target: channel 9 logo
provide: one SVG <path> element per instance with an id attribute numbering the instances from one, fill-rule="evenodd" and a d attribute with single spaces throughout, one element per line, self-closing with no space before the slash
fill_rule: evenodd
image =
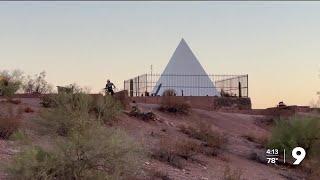
<path id="1" fill-rule="evenodd" d="M 283 163 L 286 163 L 286 151 L 284 148 L 282 158 L 281 156 L 278 149 L 267 149 L 266 153 L 267 161 L 268 164 L 277 164 L 279 161 L 281 159 Z M 299 165 L 304 159 L 306 155 L 306 152 L 304 148 L 300 147 L 296 147 L 292 150 L 291 155 L 295 160 L 293 163 L 293 165 Z"/>

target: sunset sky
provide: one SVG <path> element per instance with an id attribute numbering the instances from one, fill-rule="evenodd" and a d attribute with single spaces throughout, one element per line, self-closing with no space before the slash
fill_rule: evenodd
<path id="1" fill-rule="evenodd" d="M 208 74 L 249 74 L 249 92 L 254 108 L 262 108 L 276 105 L 280 100 L 288 104 L 309 105 L 312 99 L 316 99 L 316 92 L 320 90 L 320 2 L 82 2 L 78 2 L 0 2 L 0 70 L 9 69 L 21 69 L 27 74 L 35 74 L 43 70 L 47 72 L 49 82 L 55 85 L 65 85 L 75 82 L 82 86 L 90 86 L 93 92 L 98 92 L 103 88 L 106 80 L 111 79 L 121 90 L 124 80 L 150 71 L 150 65 L 153 65 L 154 72 L 162 72 L 179 42 L 183 36 Z"/>

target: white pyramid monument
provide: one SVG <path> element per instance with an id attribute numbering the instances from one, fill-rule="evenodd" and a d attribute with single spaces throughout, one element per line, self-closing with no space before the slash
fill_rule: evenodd
<path id="1" fill-rule="evenodd" d="M 166 89 L 174 89 L 178 97 L 182 95 L 187 96 L 220 96 L 209 77 L 189 47 L 184 39 L 182 39 L 179 44 L 162 74 L 156 84 L 152 92 L 157 95 L 162 95 Z"/>

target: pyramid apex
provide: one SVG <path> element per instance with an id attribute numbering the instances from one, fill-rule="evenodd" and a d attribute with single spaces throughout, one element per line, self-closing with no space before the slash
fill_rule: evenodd
<path id="1" fill-rule="evenodd" d="M 179 46 L 182 47 L 188 47 L 189 48 L 188 44 L 187 43 L 184 38 L 181 38 L 180 43 L 179 41 L 178 48 Z M 190 50 L 191 50 L 191 49 L 190 48 Z"/>
<path id="2" fill-rule="evenodd" d="M 180 42 L 182 42 L 186 43 L 185 39 L 183 38 L 182 37 Z"/>

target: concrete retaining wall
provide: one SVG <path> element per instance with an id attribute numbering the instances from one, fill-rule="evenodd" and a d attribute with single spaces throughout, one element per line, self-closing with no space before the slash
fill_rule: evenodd
<path id="1" fill-rule="evenodd" d="M 223 97 L 201 96 L 172 96 L 170 97 L 174 99 L 174 101 L 184 101 L 188 103 L 194 108 L 209 110 L 228 109 L 251 109 L 251 102 L 250 98 L 227 97 Z M 157 104 L 161 104 L 162 97 L 160 96 L 142 96 L 140 97 L 129 97 L 131 102 L 134 101 L 137 103 Z"/>

